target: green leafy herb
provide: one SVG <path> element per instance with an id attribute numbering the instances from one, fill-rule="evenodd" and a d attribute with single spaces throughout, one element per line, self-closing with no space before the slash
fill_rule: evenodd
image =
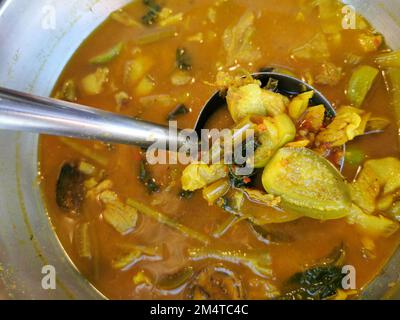
<path id="1" fill-rule="evenodd" d="M 191 191 L 182 190 L 179 194 L 179 195 L 181 199 L 185 199 L 187 200 L 192 198 L 194 193 L 195 192 Z"/>
<path id="2" fill-rule="evenodd" d="M 156 23 L 157 20 L 160 12 L 162 8 L 161 7 L 160 5 L 155 2 L 157 1 L 151 0 L 143 0 L 143 3 L 148 9 L 147 13 L 141 18 L 142 23 L 146 25 L 151 25 L 155 23 Z"/>
<path id="3" fill-rule="evenodd" d="M 149 171 L 148 171 L 146 167 L 146 163 L 143 159 L 140 164 L 139 179 L 146 187 L 149 192 L 150 193 L 154 193 L 159 191 L 160 189 L 159 185 L 157 184 L 155 180 L 151 175 Z"/>
<path id="4" fill-rule="evenodd" d="M 190 111 L 184 104 L 180 104 L 175 108 L 168 114 L 167 119 L 169 121 L 174 120 L 179 116 L 184 115 L 189 113 Z"/>
<path id="5" fill-rule="evenodd" d="M 337 266 L 318 266 L 296 274 L 289 280 L 289 287 L 292 287 L 282 297 L 282 299 L 289 300 L 319 300 L 328 298 L 336 294 L 338 289 L 342 288 L 342 280 L 344 276 L 342 273 L 342 268 Z"/>
<path id="6" fill-rule="evenodd" d="M 181 70 L 190 70 L 192 67 L 191 57 L 190 56 L 185 48 L 178 48 L 176 52 L 176 61 L 177 67 Z"/>

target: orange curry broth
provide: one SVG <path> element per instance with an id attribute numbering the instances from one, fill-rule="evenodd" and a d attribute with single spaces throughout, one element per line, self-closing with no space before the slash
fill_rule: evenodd
<path id="1" fill-rule="evenodd" d="M 215 89 L 205 83 L 214 81 L 217 70 L 216 63 L 225 61 L 221 38 L 224 30 L 238 19 L 248 7 L 256 12 L 254 44 L 261 49 L 262 57 L 256 64 L 243 67 L 253 72 L 264 66 L 278 66 L 288 68 L 299 75 L 305 76 L 306 71 L 315 72 L 321 65 L 313 61 L 297 61 L 290 58 L 290 50 L 303 44 L 320 31 L 317 11 L 310 11 L 303 22 L 294 20 L 303 1 L 289 0 L 272 0 L 268 1 L 240 0 L 224 2 L 217 10 L 217 20 L 215 24 L 207 20 L 208 7 L 216 1 L 207 0 L 187 1 L 169 0 L 165 3 L 176 12 L 183 12 L 185 16 L 184 22 L 177 25 L 178 36 L 141 47 L 143 55 L 150 57 L 156 62 L 149 72 L 157 84 L 151 95 L 168 94 L 183 100 L 192 113 L 179 117 L 179 127 L 192 127 L 200 109 Z M 156 288 L 134 285 L 133 276 L 143 269 L 152 280 L 176 272 L 189 264 L 198 270 L 216 260 L 190 262 L 186 252 L 188 248 L 202 246 L 197 240 L 192 240 L 169 228 L 140 214 L 136 230 L 128 235 L 122 236 L 101 219 L 102 207 L 97 201 L 84 200 L 82 214 L 77 217 L 67 214 L 56 206 L 55 188 L 60 169 L 64 163 L 85 159 L 82 155 L 69 148 L 56 137 L 42 136 L 40 140 L 40 167 L 41 185 L 48 212 L 57 234 L 67 253 L 80 271 L 107 297 L 116 299 L 185 298 L 184 292 L 160 292 Z M 267 281 L 279 289 L 290 276 L 329 254 L 333 248 L 343 242 L 347 249 L 346 264 L 355 265 L 357 272 L 357 287 L 362 288 L 376 275 L 393 252 L 399 240 L 399 234 L 388 239 L 380 238 L 376 240 L 376 259 L 363 258 L 361 236 L 355 229 L 342 220 L 324 222 L 304 218 L 297 221 L 269 227 L 294 237 L 295 242 L 266 245 L 257 239 L 247 222 L 243 221 L 231 228 L 222 238 L 213 240 L 210 247 L 221 249 L 263 249 L 271 254 L 274 278 Z M 199 191 L 188 201 L 179 198 L 181 166 L 159 165 L 151 168 L 152 175 L 161 186 L 161 192 L 150 195 L 139 179 L 140 149 L 116 144 L 111 152 L 101 143 L 83 141 L 79 143 L 94 149 L 108 158 L 108 165 L 104 167 L 107 178 L 113 181 L 114 189 L 123 200 L 130 197 L 153 207 L 183 224 L 203 233 L 210 234 L 228 218 L 229 214 L 214 206 L 209 206 Z M 132 94 L 133 89 L 122 82 L 124 63 L 131 58 L 131 51 L 136 45 L 131 41 L 148 31 L 147 27 L 126 27 L 109 19 L 94 32 L 77 51 L 63 72 L 55 88 L 56 92 L 65 80 L 72 79 L 78 83 L 85 76 L 97 69 L 87 62 L 92 57 L 106 50 L 120 41 L 127 41 L 127 46 L 118 58 L 107 64 L 110 70 L 110 79 L 118 89 Z M 345 76 L 336 87 L 316 85 L 336 106 L 348 103 L 345 94 L 345 89 L 353 67 L 344 63 L 345 53 L 363 54 L 365 63 L 371 62 L 371 55 L 363 53 L 354 40 L 359 30 L 343 31 L 343 43 L 336 47 L 331 44 L 332 62 L 344 69 Z M 142 261 L 126 271 L 114 270 L 111 264 L 122 244 L 155 245 L 164 247 L 164 258 L 160 261 Z M 383 134 L 358 138 L 352 145 L 359 146 L 371 158 L 398 155 L 396 140 L 396 129 L 393 124 Z M 90 261 L 79 258 L 73 236 L 74 227 L 81 221 L 89 221 L 94 230 L 97 243 L 94 257 Z M 142 106 L 134 95 L 132 99 L 120 112 L 125 115 L 134 116 L 151 121 L 165 124 L 167 115 L 175 106 Z M 170 77 L 175 69 L 175 55 L 177 47 L 185 47 L 192 56 L 194 83 L 178 87 L 171 84 Z M 392 118 L 388 95 L 381 74 L 365 104 L 365 108 L 377 115 Z M 225 266 L 238 274 L 243 281 L 247 298 L 261 299 L 271 297 L 266 290 L 254 284 L 259 277 L 245 266 L 224 262 Z M 93 96 L 79 95 L 78 103 L 116 112 L 115 92 L 108 86 L 101 94 Z M 140 0 L 125 8 L 138 22 L 146 10 Z M 188 42 L 186 38 L 199 32 L 204 32 L 204 43 Z M 344 173 L 348 180 L 353 180 L 357 167 L 346 166 Z M 226 115 L 222 113 L 214 120 L 215 126 L 226 122 Z M 169 189 L 169 193 L 164 190 L 172 181 L 177 183 Z"/>

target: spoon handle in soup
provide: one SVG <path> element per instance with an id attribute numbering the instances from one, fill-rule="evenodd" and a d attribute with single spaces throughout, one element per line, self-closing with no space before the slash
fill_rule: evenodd
<path id="1" fill-rule="evenodd" d="M 158 147 L 174 150 L 179 148 L 187 142 L 186 138 L 177 134 L 173 134 L 168 127 L 142 121 L 89 107 L 49 98 L 40 97 L 0 87 L 0 129 L 45 134 L 91 140 L 98 140 L 106 142 L 133 145 L 148 148 L 156 142 Z"/>

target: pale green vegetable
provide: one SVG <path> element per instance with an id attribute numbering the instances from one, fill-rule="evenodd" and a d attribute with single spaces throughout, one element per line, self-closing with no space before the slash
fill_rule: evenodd
<path id="1" fill-rule="evenodd" d="M 208 186 L 203 189 L 203 197 L 210 205 L 214 204 L 217 199 L 222 197 L 228 192 L 230 188 L 230 184 L 228 179 L 222 179 Z"/>
<path id="2" fill-rule="evenodd" d="M 214 182 L 220 179 L 227 177 L 228 171 L 226 165 L 220 164 L 213 164 L 209 165 L 202 163 L 187 165 L 187 167 L 184 170 L 181 178 L 182 186 L 183 190 L 188 191 L 193 191 L 201 189 Z"/>
<path id="3" fill-rule="evenodd" d="M 83 223 L 78 224 L 74 232 L 75 241 L 77 246 L 77 250 L 79 257 L 89 259 L 93 258 L 92 257 L 92 245 L 90 235 L 90 224 L 87 222 Z"/>
<path id="4" fill-rule="evenodd" d="M 154 61 L 150 58 L 146 56 L 140 55 L 141 56 L 137 56 L 134 60 L 127 61 L 124 68 L 124 82 L 125 82 L 130 85 L 139 81 L 140 80 L 147 74 L 154 64 Z"/>
<path id="5" fill-rule="evenodd" d="M 210 239 L 208 236 L 187 227 L 174 220 L 163 214 L 143 204 L 133 199 L 128 199 L 126 204 L 138 210 L 142 214 L 151 218 L 159 222 L 160 223 L 165 225 L 182 233 L 190 238 L 192 238 L 204 243 L 208 243 Z"/>
<path id="6" fill-rule="evenodd" d="M 388 68 L 385 73 L 385 74 L 387 78 L 390 92 L 392 99 L 391 104 L 395 113 L 396 120 L 399 128 L 400 128 L 400 68 Z"/>
<path id="7" fill-rule="evenodd" d="M 341 175 L 337 170 L 329 161 L 310 150 L 305 148 L 282 148 L 275 155 L 268 164 L 264 170 L 262 178 L 262 182 L 265 189 L 268 193 L 281 197 L 282 201 L 281 204 L 282 208 L 302 214 L 309 217 L 322 220 L 337 219 L 341 218 L 347 215 L 349 211 L 351 202 L 349 190 Z"/>
<path id="8" fill-rule="evenodd" d="M 117 258 L 112 260 L 112 267 L 119 270 L 126 271 L 133 267 L 134 265 L 143 260 L 160 260 L 162 257 L 162 250 L 158 247 L 133 246 L 126 249 L 127 252 L 123 253 Z"/>
<path id="9" fill-rule="evenodd" d="M 342 7 L 338 1 L 326 0 L 318 0 L 315 2 L 318 6 L 319 10 L 319 21 L 321 25 L 323 32 L 327 34 L 339 34 L 343 30 L 342 23 L 343 16 L 341 10 Z"/>
<path id="10" fill-rule="evenodd" d="M 396 51 L 395 51 L 379 55 L 375 58 L 375 62 L 381 67 L 387 68 L 388 67 L 400 67 L 400 50 Z"/>
<path id="11" fill-rule="evenodd" d="M 134 230 L 137 222 L 138 214 L 137 210 L 119 201 L 117 194 L 111 191 L 103 191 L 99 196 L 100 201 L 105 204 L 105 209 L 103 210 L 102 215 L 105 221 L 110 225 L 118 232 L 123 235 L 125 235 L 130 232 Z"/>
<path id="12" fill-rule="evenodd" d="M 330 59 L 330 53 L 326 36 L 322 33 L 318 33 L 311 39 L 305 44 L 299 47 L 292 50 L 292 57 L 295 59 L 303 59 L 308 60 L 312 59 L 318 61 L 324 61 Z"/>
<path id="13" fill-rule="evenodd" d="M 189 257 L 195 260 L 210 259 L 215 259 L 237 263 L 243 264 L 247 266 L 260 276 L 267 277 L 272 277 L 271 263 L 271 259 L 269 254 L 264 250 L 248 250 L 244 251 L 240 250 L 219 250 L 207 248 L 190 248 L 188 251 Z"/>
<path id="14" fill-rule="evenodd" d="M 359 108 L 361 107 L 375 80 L 379 73 L 379 70 L 373 67 L 366 65 L 362 65 L 355 70 L 352 75 L 348 85 L 347 94 L 349 100 L 355 107 Z"/>
<path id="15" fill-rule="evenodd" d="M 348 106 L 344 106 L 337 110 L 336 116 L 332 122 L 328 125 L 326 129 L 321 131 L 316 138 L 316 142 L 319 144 L 325 144 L 331 147 L 336 147 L 341 146 L 348 142 L 352 140 L 356 137 L 364 134 L 368 121 L 370 118 L 371 114 L 361 109 L 353 107 Z"/>
<path id="16" fill-rule="evenodd" d="M 105 64 L 111 61 L 120 55 L 121 52 L 124 46 L 124 42 L 120 42 L 110 49 L 90 59 L 89 62 L 96 65 Z"/>
<path id="17" fill-rule="evenodd" d="M 76 102 L 77 100 L 77 89 L 76 84 L 74 80 L 68 80 L 64 82 L 60 94 L 60 98 L 71 102 Z"/>
<path id="18" fill-rule="evenodd" d="M 362 170 L 355 181 L 351 186 L 351 191 L 353 202 L 368 213 L 372 213 L 376 210 L 378 198 L 380 196 L 386 196 L 400 189 L 400 160 L 395 158 L 383 158 L 385 159 L 370 160 L 366 162 Z"/>
<path id="19" fill-rule="evenodd" d="M 157 29 L 148 33 L 146 33 L 140 36 L 134 40 L 136 44 L 141 46 L 143 45 L 147 45 L 161 41 L 169 38 L 173 38 L 178 30 L 174 27 L 167 27 L 169 28 L 165 28 Z"/>
<path id="20" fill-rule="evenodd" d="M 108 68 L 98 68 L 95 72 L 88 75 L 81 80 L 81 84 L 84 91 L 87 95 L 97 95 L 101 93 L 102 93 L 105 84 L 108 80 L 109 70 Z"/>
<path id="21" fill-rule="evenodd" d="M 354 225 L 362 232 L 370 236 L 375 237 L 389 237 L 395 233 L 399 228 L 399 224 L 393 221 L 382 216 L 377 216 L 364 213 L 360 208 L 355 205 L 353 205 L 348 216 L 347 215 L 346 221 L 350 224 Z"/>
<path id="22" fill-rule="evenodd" d="M 248 116 L 263 116 L 270 115 L 274 116 L 285 112 L 287 106 L 289 102 L 288 98 L 278 93 L 276 93 L 262 89 L 258 83 L 253 83 L 237 87 L 232 87 L 228 89 L 227 100 L 228 108 L 232 117 L 235 122 L 238 122 Z"/>
<path id="23" fill-rule="evenodd" d="M 366 156 L 364 152 L 360 149 L 356 147 L 348 147 L 346 148 L 345 159 L 346 163 L 347 163 L 353 166 L 357 166 L 359 165 L 365 160 Z"/>
<path id="24" fill-rule="evenodd" d="M 288 111 L 291 118 L 296 121 L 302 116 L 307 109 L 310 102 L 310 100 L 313 96 L 314 95 L 314 91 L 309 91 L 300 94 L 293 98 L 288 107 Z"/>
<path id="25" fill-rule="evenodd" d="M 375 34 L 370 31 L 368 31 L 361 33 L 358 37 L 358 41 L 361 48 L 366 52 L 374 52 L 378 50 L 381 46 L 383 42 L 383 36 L 379 34 Z"/>
<path id="26" fill-rule="evenodd" d="M 254 14 L 250 11 L 246 11 L 236 24 L 226 29 L 223 35 L 223 45 L 226 52 L 226 63 L 228 66 L 232 65 L 236 63 L 247 63 L 254 62 L 261 58 L 261 54 L 259 50 L 253 45 L 252 38 L 255 31 L 254 20 L 255 19 Z"/>

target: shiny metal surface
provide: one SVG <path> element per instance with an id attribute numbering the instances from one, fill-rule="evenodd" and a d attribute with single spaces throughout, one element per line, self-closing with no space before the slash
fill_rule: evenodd
<path id="1" fill-rule="evenodd" d="M 0 132 L 0 296 L 16 299 L 96 299 L 103 298 L 77 271 L 66 256 L 55 235 L 46 215 L 37 181 L 37 153 L 38 139 L 37 135 Z M 3 0 L 0 5 L 0 86 L 48 97 L 58 77 L 67 62 L 83 40 L 106 18 L 109 13 L 125 4 L 128 0 Z M 346 3 L 354 4 L 357 10 L 372 22 L 376 29 L 384 34 L 389 44 L 394 48 L 400 48 L 400 0 L 346 0 Z M 364 298 L 400 298 L 400 290 L 396 283 L 400 283 L 400 250 L 398 250 L 381 274 L 366 290 Z M 57 286 L 55 290 L 46 290 L 42 288 L 42 268 L 46 265 L 53 265 L 57 273 Z"/>
<path id="2" fill-rule="evenodd" d="M 97 140 L 110 143 L 116 143 L 132 145 L 148 148 L 155 142 L 161 146 L 179 148 L 186 143 L 186 139 L 182 136 L 170 134 L 168 127 L 134 119 L 93 108 L 48 98 L 39 97 L 0 87 L 0 129 L 46 134 L 92 140 Z"/>

